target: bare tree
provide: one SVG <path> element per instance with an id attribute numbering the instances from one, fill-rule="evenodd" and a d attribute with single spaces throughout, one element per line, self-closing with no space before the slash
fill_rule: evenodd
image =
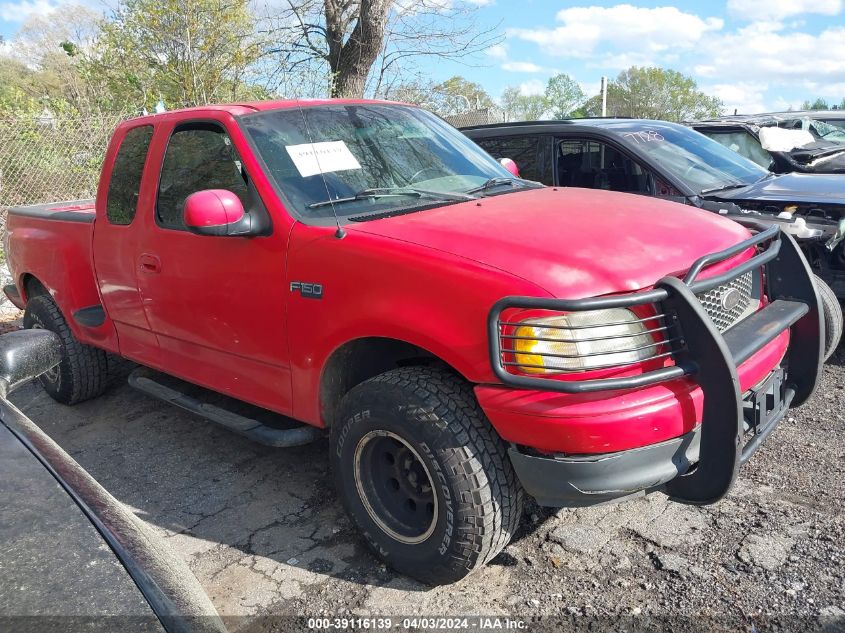
<path id="1" fill-rule="evenodd" d="M 381 96 L 408 74 L 413 74 L 418 63 L 425 58 L 457 59 L 471 63 L 473 56 L 501 40 L 496 28 L 478 29 L 473 19 L 478 8 L 464 0 L 449 2 L 442 0 L 285 0 L 286 8 L 272 16 L 270 29 L 279 45 L 273 51 L 279 55 L 280 84 L 285 84 L 291 73 L 312 72 L 316 67 L 324 70 L 330 95 L 336 97 L 360 97 L 367 93 Z"/>
<path id="2" fill-rule="evenodd" d="M 19 60 L 30 70 L 38 73 L 38 79 L 33 88 L 40 92 L 31 96 L 38 98 L 58 98 L 67 102 L 79 112 L 88 112 L 96 109 L 98 87 L 80 70 L 80 60 L 93 46 L 100 33 L 100 14 L 85 6 L 69 4 L 58 7 L 46 15 L 34 15 L 25 22 L 15 38 L 13 47 Z"/>

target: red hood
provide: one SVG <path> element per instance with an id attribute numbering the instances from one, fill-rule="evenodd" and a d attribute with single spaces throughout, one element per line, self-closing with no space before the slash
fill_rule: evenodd
<path id="1" fill-rule="evenodd" d="M 684 273 L 699 256 L 724 249 L 748 237 L 749 233 L 745 228 L 713 213 L 649 197 L 575 188 L 552 189 L 547 188 L 502 195 L 354 225 L 353 230 L 410 242 L 453 254 L 509 272 L 536 284 L 560 298 L 578 298 L 644 288 L 652 285 L 664 275 Z"/>

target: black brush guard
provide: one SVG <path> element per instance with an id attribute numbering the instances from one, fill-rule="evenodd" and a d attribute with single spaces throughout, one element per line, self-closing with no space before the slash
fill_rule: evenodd
<path id="1" fill-rule="evenodd" d="M 814 392 L 820 375 L 823 352 L 823 315 L 809 266 L 793 238 L 775 226 L 767 227 L 752 221 L 740 222 L 757 234 L 733 247 L 697 259 L 683 280 L 673 277 L 662 278 L 653 289 L 630 294 L 572 300 L 525 297 L 505 297 L 494 305 L 487 320 L 493 373 L 506 385 L 518 388 L 574 393 L 633 389 L 690 376 L 704 393 L 699 464 L 688 473 L 671 480 L 664 488 L 676 500 L 698 504 L 713 503 L 731 488 L 739 468 L 774 429 L 782 415 L 760 430 L 755 427 L 753 437 L 743 446 L 744 425 L 743 400 L 736 368 L 787 329 L 791 329 L 791 341 L 784 360 L 783 410 L 803 404 Z M 675 364 L 634 376 L 569 381 L 515 374 L 507 369 L 520 366 L 509 348 L 503 348 L 503 341 L 520 337 L 504 334 L 503 328 L 519 325 L 501 320 L 503 311 L 513 308 L 569 312 L 649 306 L 659 315 L 642 320 L 659 324 L 647 332 L 662 332 L 665 347 L 656 349 L 656 356 L 671 356 Z M 765 291 L 769 304 L 721 334 L 696 296 L 760 267 L 765 269 Z M 698 275 L 706 268 L 753 247 L 757 252 L 753 257 L 723 274 L 699 280 Z"/>

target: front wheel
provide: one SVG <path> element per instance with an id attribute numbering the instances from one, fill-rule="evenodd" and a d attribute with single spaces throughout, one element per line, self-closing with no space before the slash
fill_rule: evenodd
<path id="1" fill-rule="evenodd" d="M 470 385 L 444 370 L 422 367 L 411 367 L 388 371 L 353 388 L 341 402 L 338 418 L 331 431 L 331 458 L 334 480 L 346 509 L 374 551 L 396 570 L 433 585 L 455 582 L 489 561 L 507 545 L 517 528 L 521 514 L 523 493 L 508 457 L 506 447 L 478 406 Z"/>

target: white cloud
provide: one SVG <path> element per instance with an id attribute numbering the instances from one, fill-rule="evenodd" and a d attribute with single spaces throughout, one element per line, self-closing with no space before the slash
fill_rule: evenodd
<path id="1" fill-rule="evenodd" d="M 503 44 L 496 44 L 489 47 L 485 52 L 486 55 L 494 59 L 501 60 L 506 60 L 508 55 L 507 46 Z"/>
<path id="2" fill-rule="evenodd" d="M 724 82 L 747 81 L 749 77 L 762 79 L 771 84 L 776 83 L 816 82 L 822 85 L 841 81 L 845 74 L 845 26 L 835 26 L 816 34 L 779 31 L 779 26 L 771 23 L 761 23 L 743 28 L 733 33 L 710 37 L 700 43 L 697 53 L 704 62 L 693 68 L 697 75 Z"/>
<path id="3" fill-rule="evenodd" d="M 467 3 L 475 6 L 482 7 L 493 5 L 495 2 L 495 0 L 466 0 Z"/>
<path id="4" fill-rule="evenodd" d="M 507 72 L 526 73 L 547 73 L 552 74 L 557 71 L 528 61 L 514 61 L 509 59 L 509 53 L 507 44 L 495 44 L 484 51 L 487 57 L 499 63 L 501 69 Z"/>
<path id="5" fill-rule="evenodd" d="M 634 56 L 676 51 L 680 49 L 691 49 L 707 33 L 722 30 L 724 23 L 720 18 L 702 18 L 694 14 L 684 12 L 675 7 L 642 8 L 625 3 L 607 8 L 597 6 L 568 8 L 558 12 L 556 18 L 562 25 L 552 29 L 546 28 L 528 29 L 520 28 L 507 30 L 509 36 L 538 44 L 546 54 L 563 57 L 592 58 L 599 46 L 625 51 L 628 56 Z"/>
<path id="6" fill-rule="evenodd" d="M 538 79 L 532 79 L 520 84 L 519 89 L 520 93 L 525 96 L 541 95 L 545 93 L 546 83 Z"/>
<path id="7" fill-rule="evenodd" d="M 535 73 L 546 72 L 546 69 L 536 64 L 529 62 L 509 61 L 511 62 L 506 62 L 501 65 L 502 69 L 509 72 L 530 73 Z"/>
<path id="8" fill-rule="evenodd" d="M 801 102 L 796 102 L 790 101 L 786 99 L 780 96 L 774 100 L 773 104 L 772 111 L 779 112 L 787 111 L 792 110 L 796 110 L 800 108 Z"/>
<path id="9" fill-rule="evenodd" d="M 56 9 L 63 2 L 55 2 L 51 0 L 21 0 L 18 2 L 6 2 L 0 3 L 0 20 L 8 22 L 24 22 L 33 15 L 44 16 Z"/>
<path id="10" fill-rule="evenodd" d="M 741 114 L 750 114 L 763 112 L 769 110 L 765 97 L 765 93 L 768 89 L 768 85 L 764 83 L 741 82 L 737 83 L 722 83 L 703 87 L 704 91 L 717 97 L 723 101 L 725 113 L 732 114 L 736 111 Z"/>
<path id="11" fill-rule="evenodd" d="M 728 11 L 737 18 L 751 21 L 764 20 L 781 20 L 788 17 L 811 13 L 827 15 L 837 15 L 842 9 L 842 0 L 728 0 L 727 5 Z"/>

